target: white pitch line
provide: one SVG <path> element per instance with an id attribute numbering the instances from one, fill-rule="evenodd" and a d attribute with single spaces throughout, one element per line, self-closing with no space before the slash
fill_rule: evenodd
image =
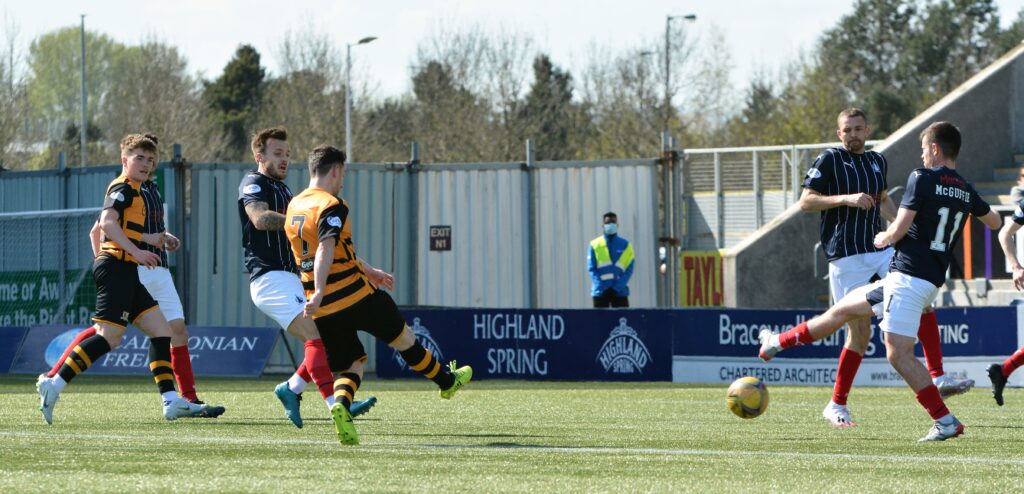
<path id="1" fill-rule="evenodd" d="M 356 447 L 360 450 L 407 450 L 411 448 L 479 449 L 512 449 L 543 453 L 584 454 L 675 456 L 738 456 L 804 458 L 838 460 L 925 462 L 963 464 L 983 464 L 1024 465 L 1024 459 L 972 457 L 926 456 L 869 454 L 795 452 L 730 450 L 591 447 L 576 447 L 504 444 L 497 445 L 475 444 L 412 443 L 384 443 L 380 444 L 362 444 Z M 108 434 L 84 434 L 9 432 L 0 431 L 0 437 L 63 439 L 73 438 L 92 440 L 206 443 L 239 444 L 301 445 L 338 447 L 334 440 L 234 438 L 183 435 L 146 437 Z"/>

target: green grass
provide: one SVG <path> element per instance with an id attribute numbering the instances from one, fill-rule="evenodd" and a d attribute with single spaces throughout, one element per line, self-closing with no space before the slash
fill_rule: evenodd
<path id="1" fill-rule="evenodd" d="M 987 492 L 1015 490 L 1024 461 L 1024 426 L 1020 426 L 1024 392 L 1007 389 L 1005 407 L 997 407 L 985 388 L 949 400 L 950 409 L 967 425 L 965 436 L 941 443 L 917 444 L 931 422 L 907 388 L 854 388 L 850 403 L 858 428 L 835 429 L 819 416 L 832 391 L 822 387 L 770 387 L 771 403 L 765 416 L 743 421 L 726 411 L 723 388 L 672 384 L 544 383 L 509 381 L 475 381 L 449 401 L 441 400 L 431 382 L 367 380 L 359 396 L 377 395 L 379 403 L 368 415 L 355 419 L 363 444 L 353 447 L 338 445 L 328 410 L 311 387 L 303 403 L 305 429 L 296 429 L 288 422 L 271 391 L 278 380 L 199 379 L 200 398 L 229 409 L 222 418 L 164 421 L 155 385 L 143 378 L 109 378 L 85 375 L 66 389 L 57 405 L 52 426 L 47 426 L 39 413 L 33 377 L 0 375 L 0 492 L 192 491 L 235 492 L 447 491 L 622 492 L 755 492 L 765 490 L 791 492 Z"/>

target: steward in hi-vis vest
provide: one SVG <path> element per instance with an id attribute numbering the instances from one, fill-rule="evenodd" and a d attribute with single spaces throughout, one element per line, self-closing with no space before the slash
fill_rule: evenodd
<path id="1" fill-rule="evenodd" d="M 631 243 L 618 235 L 617 217 L 615 213 L 609 212 L 603 216 L 604 228 L 604 234 L 592 240 L 589 245 L 588 254 L 588 269 L 591 278 L 594 307 L 629 307 L 628 298 L 629 293 L 628 284 L 633 272 L 634 258 L 634 251 Z"/>

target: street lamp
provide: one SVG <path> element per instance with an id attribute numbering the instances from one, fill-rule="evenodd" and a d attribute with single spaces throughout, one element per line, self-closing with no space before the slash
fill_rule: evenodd
<path id="1" fill-rule="evenodd" d="M 359 45 L 371 42 L 378 38 L 374 36 L 369 36 L 361 39 L 354 43 L 346 43 L 346 62 L 345 85 L 345 117 L 346 139 L 346 160 L 352 163 L 352 143 L 351 120 L 351 85 L 350 81 L 351 63 L 351 47 L 354 45 Z"/>
<path id="2" fill-rule="evenodd" d="M 698 17 L 694 14 L 687 14 L 678 16 L 666 15 L 665 42 L 665 80 L 664 125 L 666 135 L 670 130 L 669 122 L 671 113 L 670 111 L 671 105 L 670 82 L 670 62 L 671 58 L 670 41 L 670 33 L 671 21 L 677 19 L 681 19 L 692 22 Z"/>

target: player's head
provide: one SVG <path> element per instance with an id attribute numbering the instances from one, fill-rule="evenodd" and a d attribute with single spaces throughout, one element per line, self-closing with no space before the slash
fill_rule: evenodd
<path id="1" fill-rule="evenodd" d="M 155 169 L 157 152 L 157 143 L 147 134 L 129 134 L 122 139 L 120 145 L 123 172 L 131 179 L 140 183 L 148 179 L 151 172 Z"/>
<path id="2" fill-rule="evenodd" d="M 1024 166 L 1020 166 L 1018 170 L 1017 177 L 1017 182 L 1018 186 L 1024 186 Z"/>
<path id="3" fill-rule="evenodd" d="M 308 159 L 308 164 L 311 180 L 314 180 L 332 194 L 338 195 L 343 187 L 344 180 L 346 156 L 344 151 L 328 145 L 320 145 L 311 152 Z"/>
<path id="4" fill-rule="evenodd" d="M 962 139 L 959 129 L 951 123 L 944 121 L 940 121 L 931 124 L 921 132 L 920 137 L 922 152 L 922 163 L 929 168 L 934 166 L 946 164 L 950 162 L 955 163 L 960 151 Z"/>
<path id="5" fill-rule="evenodd" d="M 261 173 L 277 180 L 284 180 L 287 176 L 289 160 L 289 146 L 287 140 L 287 130 L 283 127 L 274 127 L 257 131 L 251 138 L 251 148 L 254 158 L 258 165 Z"/>
<path id="6" fill-rule="evenodd" d="M 861 109 L 851 107 L 840 112 L 837 118 L 837 135 L 842 142 L 845 149 L 850 152 L 860 154 L 864 152 L 865 143 L 870 132 L 870 129 L 867 124 L 866 115 Z"/>
<path id="7" fill-rule="evenodd" d="M 603 217 L 604 230 L 605 234 L 609 235 L 613 235 L 617 234 L 617 217 L 616 213 L 610 211 L 605 213 Z"/>

